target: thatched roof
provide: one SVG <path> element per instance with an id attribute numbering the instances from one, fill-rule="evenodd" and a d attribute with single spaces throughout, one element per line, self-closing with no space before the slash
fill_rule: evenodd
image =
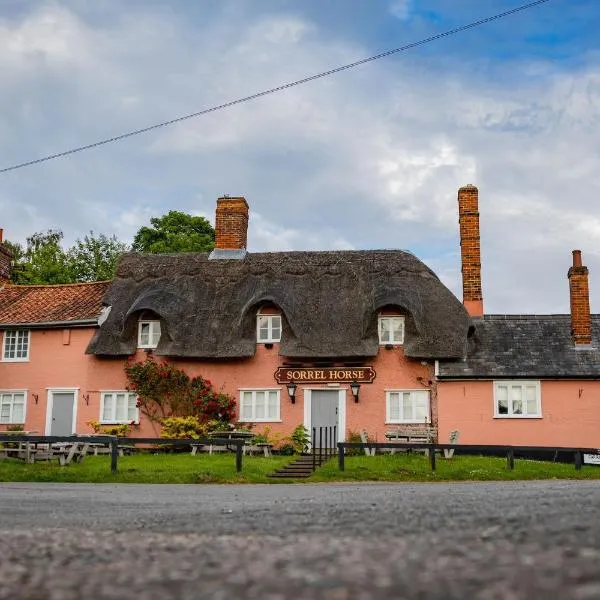
<path id="1" fill-rule="evenodd" d="M 566 315 L 486 315 L 482 318 L 473 319 L 474 329 L 469 337 L 467 355 L 463 360 L 441 361 L 439 365 L 439 379 L 497 378 L 600 378 L 600 315 L 592 315 L 592 347 L 576 347 L 571 336 L 571 316 Z"/>
<path id="2" fill-rule="evenodd" d="M 209 260 L 207 254 L 147 255 L 127 254 L 120 261 L 116 276 L 103 300 L 112 309 L 88 347 L 88 353 L 109 356 L 131 355 L 136 349 L 136 323 L 143 310 L 151 310 L 161 318 L 163 334 L 155 354 L 199 358 L 233 358 L 254 356 L 256 346 L 256 312 L 262 303 L 274 302 L 283 312 L 283 329 L 280 354 L 288 357 L 317 358 L 368 357 L 378 353 L 377 310 L 390 305 L 400 307 L 406 315 L 405 353 L 410 357 L 433 358 L 464 356 L 469 317 L 461 304 L 430 269 L 410 253 L 402 251 L 334 251 L 330 252 L 289 252 L 248 254 L 240 260 Z"/>

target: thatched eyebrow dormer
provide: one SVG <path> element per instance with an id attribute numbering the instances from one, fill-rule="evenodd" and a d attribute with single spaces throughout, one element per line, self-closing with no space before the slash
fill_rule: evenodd
<path id="1" fill-rule="evenodd" d="M 333 251 L 329 252 L 289 252 L 248 254 L 241 260 L 208 260 L 208 254 L 147 255 L 127 254 L 121 259 L 116 276 L 104 298 L 104 303 L 112 306 L 109 316 L 96 333 L 87 350 L 91 354 L 109 356 L 131 355 L 135 350 L 135 338 L 128 335 L 126 326 L 132 311 L 139 309 L 152 310 L 166 321 L 170 339 L 157 348 L 156 354 L 195 358 L 240 358 L 253 356 L 256 348 L 255 318 L 257 309 L 265 302 L 273 303 L 281 309 L 283 326 L 280 355 L 296 358 L 338 358 L 375 356 L 379 350 L 376 314 L 383 306 L 397 306 L 406 316 L 405 352 L 407 356 L 422 358 L 460 358 L 464 356 L 469 319 L 462 305 L 429 268 L 410 253 L 402 251 Z"/>

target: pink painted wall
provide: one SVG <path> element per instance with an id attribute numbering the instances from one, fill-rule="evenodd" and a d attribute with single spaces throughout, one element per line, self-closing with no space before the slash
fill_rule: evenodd
<path id="1" fill-rule="evenodd" d="M 447 441 L 450 431 L 457 429 L 460 433 L 459 443 L 587 447 L 600 447 L 600 381 L 551 381 L 541 381 L 541 418 L 494 418 L 493 391 L 493 381 L 438 382 L 438 398 L 439 442 Z"/>
<path id="2" fill-rule="evenodd" d="M 25 429 L 45 433 L 46 423 L 47 388 L 80 388 L 77 404 L 77 433 L 92 433 L 87 421 L 100 419 L 100 391 L 123 390 L 127 386 L 123 368 L 124 360 L 99 358 L 84 354 L 93 333 L 91 328 L 71 329 L 67 336 L 63 330 L 31 331 L 30 362 L 18 363 L 0 362 L 0 389 L 26 389 L 28 393 Z M 200 374 L 213 382 L 214 387 L 232 395 L 239 401 L 239 388 L 281 388 L 281 423 L 257 423 L 254 430 L 258 432 L 269 426 L 273 431 L 287 435 L 299 424 L 304 423 L 304 387 L 334 389 L 328 386 L 298 385 L 295 405 L 290 402 L 286 387 L 275 382 L 274 372 L 284 362 L 278 353 L 278 343 L 270 349 L 258 343 L 254 358 L 236 361 L 172 361 L 192 376 Z M 432 379 L 432 365 L 422 365 L 420 361 L 405 359 L 402 347 L 394 346 L 391 350 L 381 349 L 377 357 L 366 362 L 375 368 L 377 375 L 373 384 L 361 384 L 359 403 L 355 403 L 347 385 L 340 385 L 346 392 L 346 430 L 366 429 L 372 437 L 384 442 L 384 433 L 390 427 L 385 424 L 386 406 L 385 389 L 424 389 Z M 155 436 L 160 432 L 155 424 L 142 420 L 140 427 L 134 431 L 136 436 Z M 147 354 L 139 350 L 135 359 L 143 361 Z M 38 405 L 34 401 L 34 394 L 38 394 Z M 84 397 L 90 397 L 87 404 Z"/>

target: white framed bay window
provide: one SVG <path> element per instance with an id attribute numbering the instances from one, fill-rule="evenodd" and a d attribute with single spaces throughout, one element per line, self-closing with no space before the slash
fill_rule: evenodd
<path id="1" fill-rule="evenodd" d="M 518 381 L 494 381 L 494 418 L 542 418 L 541 405 L 541 390 L 540 381 L 516 380 Z"/>
<path id="2" fill-rule="evenodd" d="M 139 410 L 137 407 L 137 394 L 126 391 L 101 391 L 100 422 L 103 424 L 122 424 L 134 422 L 139 423 Z"/>
<path id="3" fill-rule="evenodd" d="M 26 391 L 22 390 L 17 391 L 13 390 L 0 390 L 0 424 L 25 424 L 26 399 Z"/>
<path id="4" fill-rule="evenodd" d="M 430 423 L 430 394 L 429 390 L 424 390 L 386 390 L 386 423 L 390 424 L 397 423 Z"/>
<path id="5" fill-rule="evenodd" d="M 240 421 L 245 422 L 278 422 L 281 420 L 280 415 L 280 391 L 277 387 L 270 389 L 244 389 L 240 390 Z"/>

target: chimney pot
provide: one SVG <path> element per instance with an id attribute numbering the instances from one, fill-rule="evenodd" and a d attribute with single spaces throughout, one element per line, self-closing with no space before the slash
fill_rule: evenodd
<path id="1" fill-rule="evenodd" d="M 573 266 L 576 267 L 581 267 L 582 265 L 582 259 L 581 250 L 574 250 L 572 251 L 573 259 Z"/>

